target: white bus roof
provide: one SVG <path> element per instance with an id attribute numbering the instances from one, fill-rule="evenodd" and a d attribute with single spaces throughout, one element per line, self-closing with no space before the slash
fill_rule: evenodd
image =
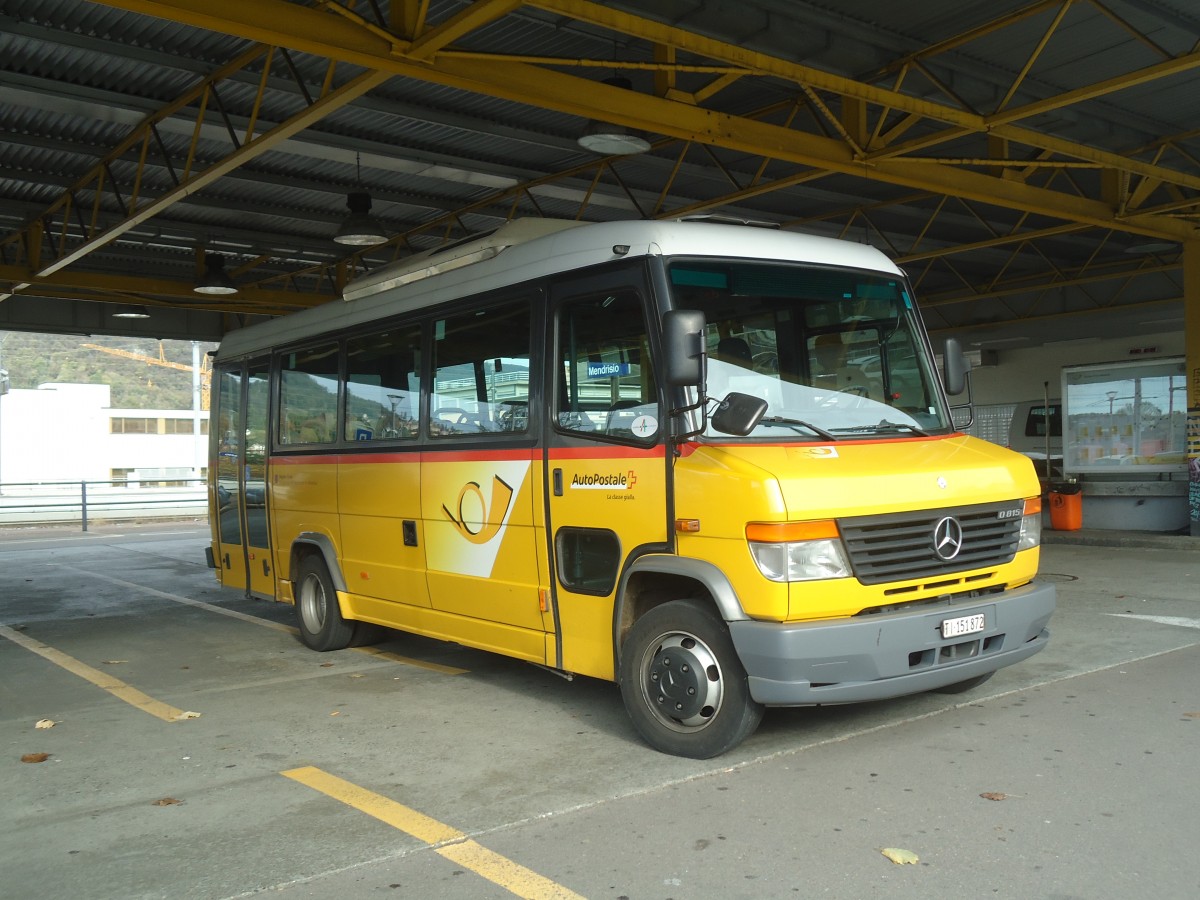
<path id="1" fill-rule="evenodd" d="M 229 333 L 222 343 L 217 357 L 240 356 L 384 317 L 420 309 L 540 277 L 576 270 L 614 260 L 650 256 L 686 256 L 805 262 L 900 275 L 900 270 L 882 252 L 868 245 L 753 226 L 696 221 L 637 220 L 587 224 L 570 221 L 529 219 L 513 221 L 487 236 L 401 260 L 352 281 L 344 291 L 345 301 L 336 301 Z"/>

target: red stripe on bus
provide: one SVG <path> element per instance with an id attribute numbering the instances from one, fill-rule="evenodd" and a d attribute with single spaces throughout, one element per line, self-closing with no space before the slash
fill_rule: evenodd
<path id="1" fill-rule="evenodd" d="M 665 454 L 665 448 L 660 445 L 655 447 L 643 448 L 614 446 L 576 447 L 570 447 L 550 448 L 547 452 L 550 459 L 646 459 L 663 458 Z"/>
<path id="2" fill-rule="evenodd" d="M 269 458 L 272 465 L 325 465 L 348 464 L 409 463 L 492 461 L 514 461 L 537 460 L 541 458 L 541 449 L 520 448 L 522 449 L 474 450 L 422 450 L 386 452 L 310 454 L 302 455 L 276 455 Z"/>

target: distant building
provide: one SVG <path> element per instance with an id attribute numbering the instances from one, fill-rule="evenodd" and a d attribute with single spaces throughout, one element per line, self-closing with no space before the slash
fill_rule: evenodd
<path id="1" fill-rule="evenodd" d="M 123 481 L 130 486 L 161 485 L 205 475 L 207 460 L 208 410 L 111 409 L 111 389 L 109 385 L 46 383 L 35 389 L 11 389 L 0 397 L 0 484 L 73 481 Z"/>

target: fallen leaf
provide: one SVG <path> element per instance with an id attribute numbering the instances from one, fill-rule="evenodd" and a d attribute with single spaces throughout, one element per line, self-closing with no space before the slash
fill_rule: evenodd
<path id="1" fill-rule="evenodd" d="M 340 711 L 335 710 L 330 713 L 330 717 L 336 716 L 340 716 Z"/>
<path id="2" fill-rule="evenodd" d="M 57 724 L 55 721 L 48 719 L 40 719 L 35 724 L 35 729 L 48 729 L 53 727 Z"/>
<path id="3" fill-rule="evenodd" d="M 160 806 L 160 807 L 181 804 L 183 801 L 170 797 L 166 797 L 153 801 L 151 805 Z"/>
<path id="4" fill-rule="evenodd" d="M 1200 718 L 1200 712 L 1186 712 L 1183 716 L 1190 718 Z"/>
<path id="5" fill-rule="evenodd" d="M 320 667 L 333 667 L 334 663 L 328 662 L 320 664 Z"/>
<path id="6" fill-rule="evenodd" d="M 911 851 L 898 848 L 883 848 L 880 852 L 887 858 L 897 865 L 912 864 L 918 863 L 919 857 Z"/>
<path id="7" fill-rule="evenodd" d="M 1002 801 L 1008 798 L 1007 794 L 1000 792 L 985 792 L 980 794 L 981 798 L 992 801 Z"/>
<path id="8" fill-rule="evenodd" d="M 351 678 L 356 678 L 356 679 L 366 677 L 361 673 L 352 673 L 348 676 Z"/>
<path id="9" fill-rule="evenodd" d="M 24 763 L 40 763 L 45 761 L 50 758 L 50 754 L 46 753 L 31 753 L 22 755 L 21 760 Z"/>
<path id="10" fill-rule="evenodd" d="M 201 717 L 200 713 L 192 711 L 184 711 L 175 717 L 175 720 L 196 719 Z"/>
<path id="11" fill-rule="evenodd" d="M 128 662 L 127 660 L 114 659 L 112 660 L 103 660 L 102 662 L 103 664 L 112 665 L 122 664 Z"/>

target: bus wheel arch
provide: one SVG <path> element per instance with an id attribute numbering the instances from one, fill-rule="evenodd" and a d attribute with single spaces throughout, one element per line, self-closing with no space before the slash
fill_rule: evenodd
<path id="1" fill-rule="evenodd" d="M 617 594 L 619 607 L 615 610 L 614 633 L 616 657 L 620 656 L 621 648 L 630 629 L 639 618 L 658 605 L 674 600 L 689 599 L 702 600 L 711 606 L 717 616 L 726 622 L 747 619 L 738 599 L 725 573 L 711 563 L 669 555 L 649 554 L 637 558 L 623 572 Z"/>

